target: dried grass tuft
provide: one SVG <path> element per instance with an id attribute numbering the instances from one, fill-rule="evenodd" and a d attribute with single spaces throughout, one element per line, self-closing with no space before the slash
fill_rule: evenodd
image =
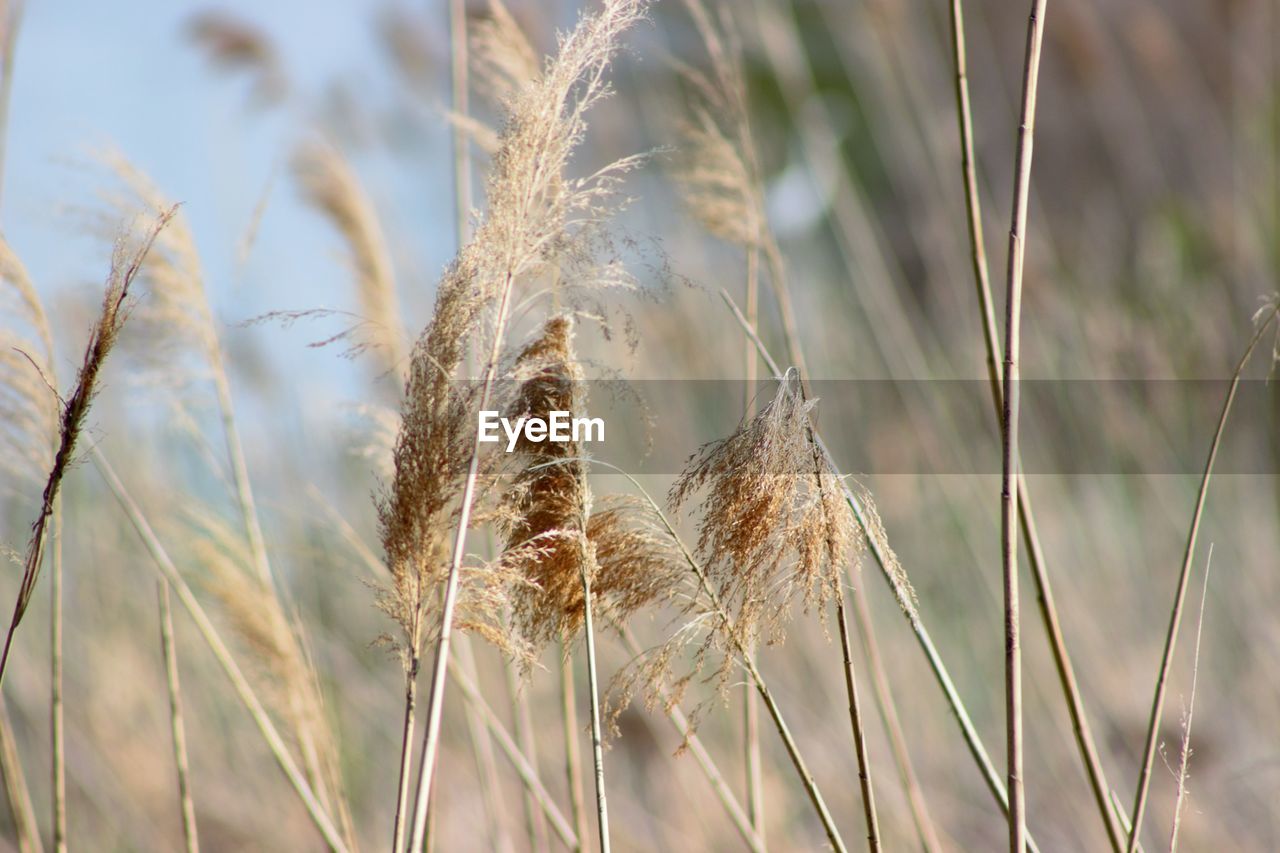
<path id="1" fill-rule="evenodd" d="M 147 291 L 134 319 L 139 339 L 147 343 L 135 353 L 153 377 L 173 387 L 182 387 L 204 375 L 211 368 L 216 371 L 221 369 L 222 356 L 215 324 L 208 301 L 200 258 L 189 220 L 179 211 L 161 234 L 141 270 L 140 283 Z M 118 187 L 103 193 L 111 216 L 130 219 L 149 214 L 144 212 L 171 209 L 173 204 L 148 176 L 136 167 L 118 150 L 103 150 L 95 156 L 119 181 Z"/>
<path id="2" fill-rule="evenodd" d="M 585 112 L 611 91 L 603 76 L 622 32 L 642 17 L 643 4 L 632 0 L 609 0 L 598 14 L 584 17 L 573 31 L 560 39 L 560 51 L 536 83 L 523 89 L 511 103 L 487 181 L 488 212 L 472 239 L 447 269 L 439 285 L 433 319 L 414 346 L 394 456 L 395 475 L 389 489 L 377 500 L 381 535 L 393 582 L 380 598 L 381 605 L 402 628 L 406 665 L 417 657 L 427 632 L 428 611 L 437 603 L 431 592 L 448 574 L 450 528 L 458 517 L 457 503 L 474 447 L 475 390 L 453 382 L 468 347 L 482 330 L 485 311 L 510 292 L 516 282 L 532 280 L 556 266 L 581 261 L 588 253 L 590 235 L 610 212 L 622 174 L 637 166 L 638 158 L 622 159 L 584 178 L 565 178 L 565 166 L 586 132 Z M 468 596 L 491 602 L 498 597 L 498 585 L 481 573 L 482 590 L 463 591 L 459 605 L 465 612 Z M 609 265 L 598 276 L 607 282 L 618 277 L 616 269 Z"/>
<path id="3" fill-rule="evenodd" d="M 596 572 L 594 549 L 585 537 L 592 499 L 580 442 L 531 442 L 522 433 L 514 453 L 520 467 L 505 496 L 501 529 L 507 546 L 500 561 L 521 574 L 532 586 L 513 599 L 513 629 L 533 647 L 541 650 L 553 640 L 567 640 L 581 629 L 584 617 L 583 575 L 591 578 Z M 520 383 L 506 417 L 547 418 L 552 411 L 583 412 L 582 373 L 572 352 L 572 323 L 566 316 L 549 319 L 540 334 L 516 356 L 513 373 Z"/>
<path id="4" fill-rule="evenodd" d="M 259 686 L 272 709 L 286 722 L 298 748 L 308 780 L 327 811 L 337 803 L 348 839 L 350 824 L 341 785 L 338 742 L 328 718 L 316 670 L 297 619 L 286 611 L 275 591 L 265 585 L 254 570 L 254 556 L 237 530 L 207 509 L 199 508 L 187 512 L 191 535 L 186 536 L 194 563 L 208 571 L 208 588 L 218 599 L 236 632 L 248 648 L 257 667 Z"/>
<path id="5" fill-rule="evenodd" d="M 58 435 L 58 397 L 52 365 L 53 345 L 47 316 L 24 266 L 7 242 L 0 238 L 0 313 L 7 322 L 0 330 L 0 470 L 15 483 L 37 485 L 50 469 Z"/>
<path id="6" fill-rule="evenodd" d="M 73 460 L 77 442 L 95 395 L 101 371 L 130 313 L 130 290 L 146 257 L 160 235 L 176 214 L 176 207 L 160 213 L 147 231 L 139 233 L 127 232 L 116 242 L 100 316 L 91 332 L 74 390 L 62 407 L 58 446 L 43 492 L 41 508 L 34 524 L 24 563 L 23 575 L 0 662 L 0 680 L 2 680 L 15 632 L 25 613 L 34 591 L 42 561 L 49 523 L 62 480 Z"/>
<path id="7" fill-rule="evenodd" d="M 293 171 L 307 201 L 326 216 L 346 241 L 355 275 L 362 314 L 369 324 L 374 348 L 378 350 L 388 371 L 398 373 L 403 370 L 405 354 L 393 267 L 384 236 L 375 211 L 350 165 L 337 149 L 322 143 L 310 143 L 299 147 L 292 161 Z"/>
<path id="8" fill-rule="evenodd" d="M 539 80 L 543 70 L 539 55 L 518 22 L 501 0 L 490 0 L 485 13 L 471 25 L 470 50 L 472 70 L 478 91 L 495 106 L 506 107 L 524 87 Z"/>
<path id="9" fill-rule="evenodd" d="M 262 103 L 274 103 L 283 99 L 288 91 L 288 82 L 275 46 L 267 34 L 256 26 L 224 11 L 207 11 L 193 17 L 187 27 L 191 40 L 204 50 L 215 65 L 228 71 L 245 71 L 253 78 L 253 96 Z"/>
<path id="10" fill-rule="evenodd" d="M 840 572 L 860 554 L 863 540 L 843 502 L 838 483 L 818 452 L 808 418 L 813 404 L 803 400 L 797 373 L 786 376 L 772 401 L 728 438 L 705 447 L 695 455 L 670 492 L 669 501 L 677 510 L 702 493 L 697 551 L 723 604 L 748 648 L 762 640 L 771 643 L 783 641 L 792 601 L 798 597 L 821 614 L 839 592 Z"/>

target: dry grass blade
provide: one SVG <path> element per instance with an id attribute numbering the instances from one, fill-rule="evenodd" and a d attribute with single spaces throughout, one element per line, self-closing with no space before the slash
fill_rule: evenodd
<path id="1" fill-rule="evenodd" d="M 659 698 L 672 724 L 695 759 L 744 842 L 755 853 L 763 853 L 766 849 L 765 843 L 755 827 L 749 815 L 745 812 L 718 768 L 698 736 L 692 729 L 686 716 L 677 705 L 669 702 L 662 686 L 658 684 Z M 635 658 L 643 657 L 644 651 L 628 626 L 621 625 L 620 632 L 627 651 Z"/>
<path id="2" fill-rule="evenodd" d="M 147 232 L 131 241 L 123 238 L 117 242 L 100 315 L 91 332 L 74 390 L 63 406 L 59 429 L 59 444 L 44 489 L 41 508 L 33 526 L 24 564 L 23 575 L 0 662 L 0 683 L 2 683 L 14 636 L 30 602 L 38 577 L 54 503 L 67 470 L 73 459 L 77 442 L 93 399 L 102 368 L 128 316 L 130 289 L 148 253 L 159 235 L 176 214 L 177 207 L 160 213 Z"/>
<path id="3" fill-rule="evenodd" d="M 234 629 L 252 653 L 260 690 L 294 737 L 308 781 L 326 811 L 337 814 L 349 846 L 353 846 L 354 833 L 346 807 L 339 766 L 339 748 L 327 715 L 316 671 L 296 619 L 288 613 L 273 590 L 264 586 L 252 569 L 253 557 L 235 530 L 203 507 L 189 510 L 190 530 L 185 536 L 194 564 L 202 566 L 209 576 L 208 586 L 222 605 Z"/>
<path id="4" fill-rule="evenodd" d="M 4 697 L 0 693 L 0 774 L 3 778 L 6 791 L 6 797 L 15 830 L 18 850 L 22 853 L 39 853 L 43 850 L 38 823 L 18 750 L 11 718 Z"/>
<path id="5" fill-rule="evenodd" d="M 94 463 L 135 530 L 163 579 L 167 581 L 190 616 L 261 733 L 277 763 L 296 792 L 329 848 L 337 853 L 345 853 L 350 849 L 293 758 L 270 716 L 226 644 L 155 533 L 147 519 L 101 451 L 92 446 L 91 451 Z"/>
<path id="6" fill-rule="evenodd" d="M 355 277 L 362 315 L 369 324 L 372 341 L 386 371 L 401 377 L 405 367 L 405 349 L 393 268 L 385 239 L 374 208 L 347 160 L 332 146 L 320 142 L 302 145 L 296 152 L 292 162 L 293 171 L 307 201 L 327 217 L 347 244 Z"/>
<path id="7" fill-rule="evenodd" d="M 1192 754 L 1191 741 L 1194 707 L 1199 670 L 1199 665 L 1204 616 L 1213 551 L 1213 547 L 1211 542 L 1206 561 L 1199 615 L 1197 622 L 1192 668 L 1192 680 L 1187 707 L 1182 724 L 1183 731 L 1177 780 L 1177 790 L 1169 846 L 1170 853 L 1176 853 L 1183 804 L 1188 792 L 1187 783 L 1190 759 Z"/>
<path id="8" fill-rule="evenodd" d="M 176 646 L 174 639 L 170 592 L 168 582 L 162 579 L 157 582 L 157 597 L 160 621 L 160 637 L 167 684 L 170 716 L 170 723 L 181 810 L 183 834 L 187 853 L 198 853 L 199 844 L 193 797 L 191 791 L 190 771 L 186 740 L 185 721 L 182 707 L 181 692 Z"/>
<path id="9" fill-rule="evenodd" d="M 1139 842 L 1153 763 L 1157 745 L 1168 676 L 1171 667 L 1198 535 L 1216 458 L 1244 369 L 1265 332 L 1280 318 L 1280 297 L 1274 297 L 1254 316 L 1257 327 L 1235 369 L 1208 452 L 1189 529 L 1161 662 L 1157 677 L 1132 814 L 1132 826 L 1129 832 L 1128 853 L 1134 853 Z"/>

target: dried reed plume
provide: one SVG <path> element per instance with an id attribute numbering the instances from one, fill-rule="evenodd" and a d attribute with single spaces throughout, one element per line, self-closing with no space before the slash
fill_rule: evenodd
<path id="1" fill-rule="evenodd" d="M 593 621 L 598 593 L 595 588 L 598 574 L 595 546 L 587 537 L 591 505 L 587 463 L 580 442 L 532 442 L 522 434 L 516 447 L 519 469 L 505 498 L 507 548 L 501 560 L 519 570 L 529 583 L 525 594 L 514 596 L 512 618 L 516 630 L 533 646 L 539 649 L 558 637 L 567 653 L 569 640 L 581 630 L 586 648 L 599 834 L 602 852 L 611 849 L 603 765 L 603 743 Z M 577 414 L 583 411 L 582 372 L 572 350 L 572 319 L 562 314 L 547 321 L 539 335 L 516 356 L 513 371 L 519 383 L 511 409 L 515 416 L 547 418 L 555 411 Z"/>
<path id="2" fill-rule="evenodd" d="M 487 182 L 488 211 L 474 238 L 460 252 L 438 288 L 436 311 L 414 354 L 396 453 L 396 477 L 379 510 L 398 608 L 416 660 L 422 636 L 421 620 L 428 601 L 429 577 L 409 575 L 435 564 L 445 532 L 439 525 L 458 485 L 456 465 L 461 461 L 466 469 L 458 502 L 456 529 L 443 598 L 411 845 L 422 844 L 439 731 L 451 632 L 479 462 L 477 434 L 463 432 L 473 410 L 463 405 L 460 423 L 448 385 L 460 362 L 463 345 L 474 335 L 482 309 L 492 305 L 496 310 L 479 396 L 479 409 L 488 407 L 505 333 L 513 286 L 565 260 L 583 261 L 582 237 L 611 212 L 610 201 L 623 174 L 639 161 L 625 158 L 585 178 L 565 178 L 564 168 L 586 131 L 585 112 L 611 90 L 603 78 L 622 32 L 641 17 L 643 4 L 634 0 L 609 0 L 598 14 L 584 17 L 575 30 L 561 39 L 559 53 L 536 84 L 527 87 L 511 105 Z M 426 469 L 418 451 L 444 462 L 442 467 Z"/>
<path id="3" fill-rule="evenodd" d="M 187 27 L 191 40 L 206 52 L 209 58 L 215 65 L 228 71 L 244 71 L 253 79 L 253 96 L 262 103 L 276 103 L 285 97 L 289 87 L 277 50 L 267 34 L 254 25 L 223 11 L 209 11 L 193 16 Z"/>
<path id="4" fill-rule="evenodd" d="M 771 644 L 783 640 L 791 601 L 798 596 L 820 611 L 838 596 L 840 571 L 858 555 L 862 541 L 825 465 L 816 469 L 808 415 L 814 403 L 803 401 L 795 371 L 785 376 L 771 402 L 727 438 L 702 448 L 692 459 L 671 490 L 668 501 L 678 510 L 703 492 L 697 550 L 724 606 L 728 609 L 744 641 L 752 645 L 762 640 Z"/>
<path id="5" fill-rule="evenodd" d="M 405 349 L 392 263 L 376 212 L 350 165 L 338 150 L 324 143 L 309 143 L 298 148 L 292 161 L 293 171 L 307 201 L 326 216 L 346 241 L 356 281 L 362 316 L 369 326 L 371 341 L 387 371 L 400 376 L 405 369 Z"/>
<path id="6" fill-rule="evenodd" d="M 34 524 L 24 563 L 23 575 L 0 662 L 0 682 L 2 682 L 15 632 L 27 609 L 37 582 L 48 530 L 48 525 L 63 478 L 74 457 L 76 444 L 93 400 L 101 370 L 129 315 L 130 290 L 148 253 L 157 239 L 176 214 L 176 207 L 160 213 L 148 231 L 140 235 L 122 237 L 116 243 L 100 315 L 91 332 L 74 390 L 63 406 L 60 420 L 58 447 L 44 488 L 41 508 Z"/>
<path id="7" fill-rule="evenodd" d="M 472 70 L 478 91 L 493 104 L 500 107 L 508 106 L 524 87 L 539 80 L 542 73 L 542 63 L 538 54 L 521 27 L 502 0 L 489 0 L 484 14 L 471 24 L 469 44 Z"/>
<path id="8" fill-rule="evenodd" d="M 506 492 L 498 517 L 507 545 L 501 561 L 520 573 L 525 585 L 513 598 L 514 628 L 535 657 L 553 640 L 568 642 L 582 629 L 585 616 L 581 572 L 589 572 L 593 612 L 619 623 L 659 599 L 673 595 L 679 584 L 678 553 L 647 517 L 637 499 L 623 495 L 605 496 L 597 509 L 587 482 L 588 466 L 580 442 L 528 442 L 522 435 L 516 447 L 518 468 Z M 548 321 L 538 336 L 518 354 L 511 375 L 519 383 L 507 417 L 546 417 L 551 411 L 583 412 L 582 373 L 573 353 L 571 320 L 563 314 Z"/>
<path id="9" fill-rule="evenodd" d="M 516 445 L 518 469 L 505 497 L 500 526 L 507 546 L 501 560 L 531 583 L 524 593 L 513 598 L 512 626 L 534 650 L 540 651 L 554 639 L 569 641 L 582 627 L 584 619 L 583 575 L 590 579 L 596 570 L 593 549 L 586 536 L 592 496 L 587 482 L 588 466 L 580 442 L 531 442 L 522 432 Z M 547 418 L 552 411 L 583 412 L 582 371 L 572 351 L 572 322 L 568 316 L 556 316 L 546 322 L 539 335 L 516 355 L 512 373 L 518 386 L 507 416 Z"/>
<path id="10" fill-rule="evenodd" d="M 47 316 L 22 263 L 7 242 L 0 238 L 0 309 L 8 322 L 0 330 L 0 469 L 15 482 L 39 482 L 51 466 L 58 430 L 58 398 L 52 373 L 53 345 Z"/>
<path id="11" fill-rule="evenodd" d="M 748 93 L 743 69 L 742 46 L 726 4 L 719 4 L 715 17 L 701 0 L 685 0 L 684 5 L 705 48 L 709 66 L 706 71 L 682 64 L 677 67 L 690 92 L 690 118 L 679 123 L 677 130 L 683 142 L 673 175 L 690 211 L 711 234 L 748 250 L 749 306 L 754 324 L 755 287 L 760 256 L 764 257 L 769 284 L 779 311 L 788 358 L 803 376 L 807 375 L 783 258 L 767 219 L 763 186 L 763 175 L 749 117 Z"/>
<path id="12" fill-rule="evenodd" d="M 208 300 L 200 258 L 189 220 L 180 211 L 158 239 L 141 270 L 140 284 L 146 288 L 146 296 L 135 313 L 134 323 L 139 332 L 138 338 L 147 342 L 137 355 L 156 378 L 172 386 L 181 387 L 211 370 L 221 373 L 222 357 L 215 323 Z M 138 211 L 166 210 L 172 203 L 147 175 L 137 168 L 118 150 L 108 149 L 96 153 L 95 158 L 118 179 L 118 185 L 104 190 L 103 195 L 108 209 L 105 215 L 113 218 L 138 216 Z M 193 358 L 203 360 L 205 364 L 194 363 Z"/>

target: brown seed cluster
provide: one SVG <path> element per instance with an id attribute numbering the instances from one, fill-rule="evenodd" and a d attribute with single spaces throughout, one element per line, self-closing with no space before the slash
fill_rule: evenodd
<path id="1" fill-rule="evenodd" d="M 862 541 L 833 476 L 817 449 L 808 416 L 813 404 L 805 401 L 798 375 L 792 372 L 781 382 L 774 398 L 756 415 L 726 439 L 704 447 L 694 457 L 670 492 L 670 504 L 678 509 L 702 494 L 697 550 L 707 574 L 742 640 L 750 647 L 758 641 L 775 642 L 783 640 L 791 602 L 798 596 L 821 612 L 840 588 L 840 574 L 857 556 Z"/>

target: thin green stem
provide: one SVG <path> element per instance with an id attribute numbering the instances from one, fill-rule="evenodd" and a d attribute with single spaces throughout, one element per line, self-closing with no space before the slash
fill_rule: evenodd
<path id="1" fill-rule="evenodd" d="M 168 581 L 160 578 L 157 582 L 157 595 L 159 615 L 161 645 L 166 677 L 171 735 L 177 776 L 184 841 L 187 853 L 198 853 L 199 845 L 194 805 L 191 791 L 189 763 L 173 622 Z"/>

